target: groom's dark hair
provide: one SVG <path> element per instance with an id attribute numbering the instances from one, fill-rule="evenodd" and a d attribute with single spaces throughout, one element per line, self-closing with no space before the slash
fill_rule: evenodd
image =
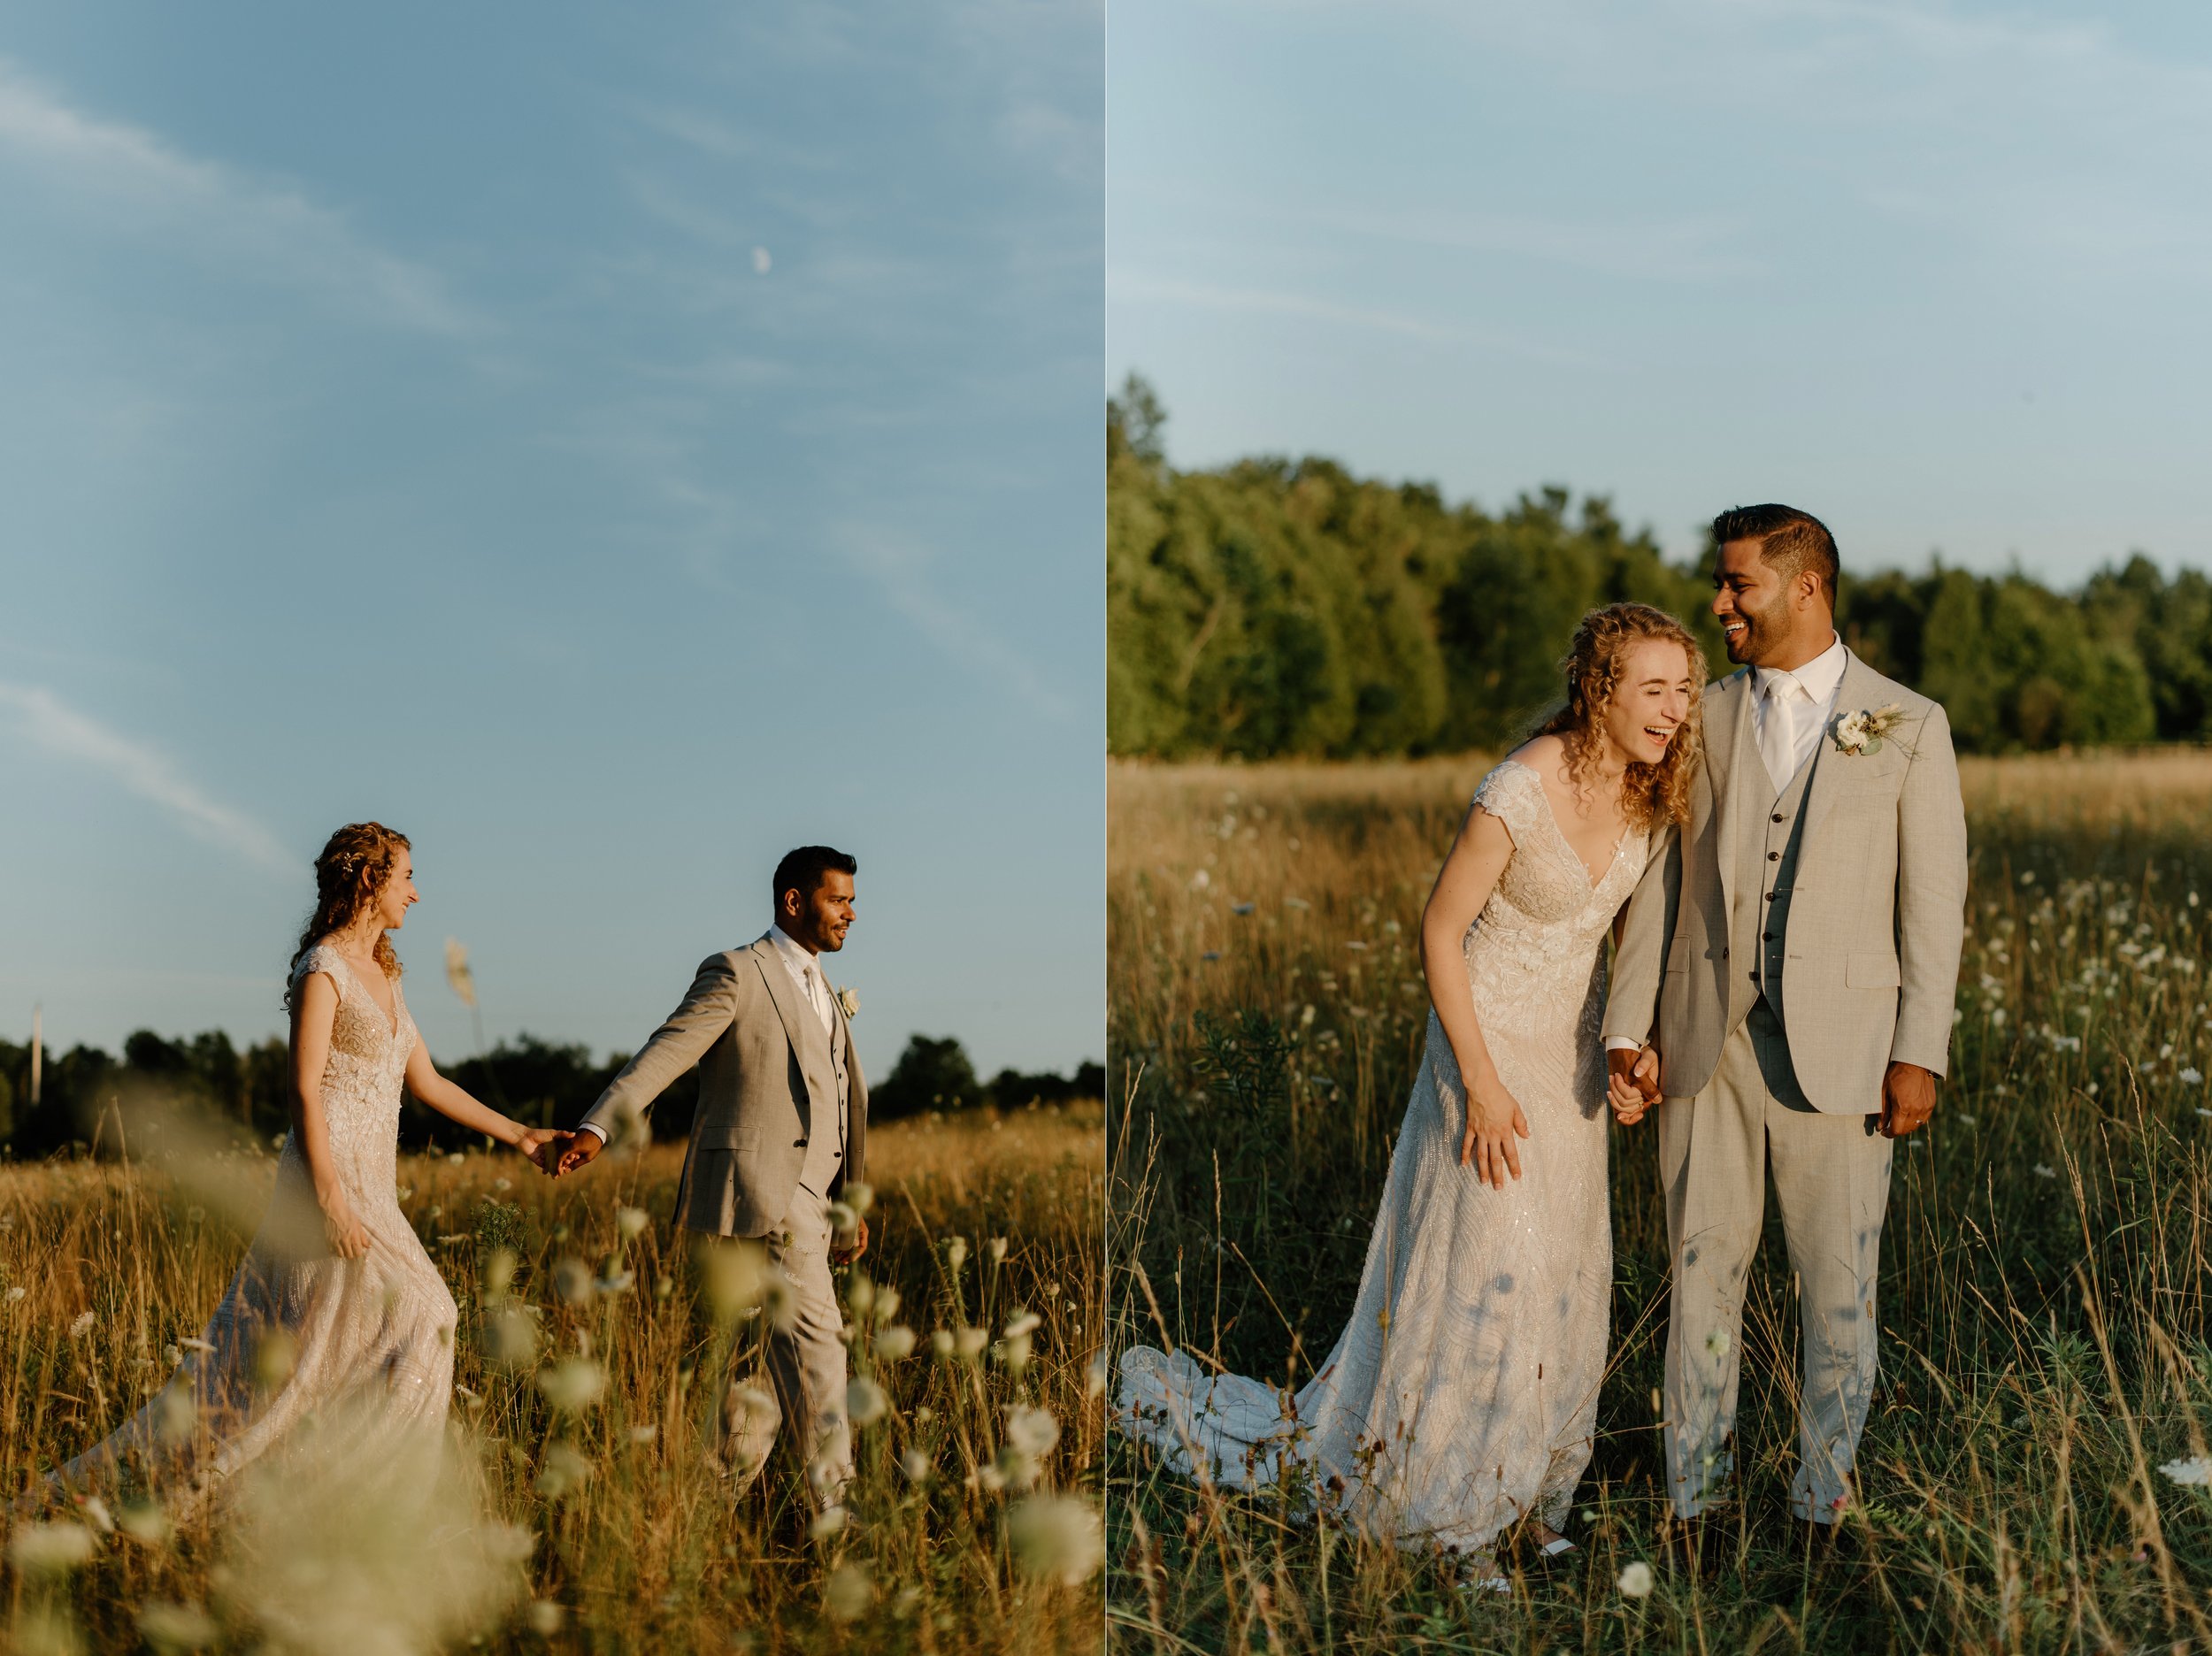
<path id="1" fill-rule="evenodd" d="M 789 852 L 780 861 L 773 874 L 772 902 L 780 906 L 783 893 L 795 888 L 803 896 L 812 893 L 827 872 L 833 870 L 849 876 L 856 874 L 857 862 L 853 856 L 825 846 L 805 846 Z"/>
<path id="2" fill-rule="evenodd" d="M 1837 604 L 1839 560 L 1834 539 L 1825 525 L 1809 513 L 1778 502 L 1728 509 L 1713 519 L 1712 533 L 1716 547 L 1732 541 L 1749 540 L 1759 543 L 1761 560 L 1789 579 L 1809 571 L 1825 589 L 1832 610 Z"/>

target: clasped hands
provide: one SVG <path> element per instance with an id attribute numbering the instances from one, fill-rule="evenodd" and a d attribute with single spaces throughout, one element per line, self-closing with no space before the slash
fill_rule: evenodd
<path id="1" fill-rule="evenodd" d="M 1608 1101 L 1617 1120 L 1624 1126 L 1636 1125 L 1661 1096 L 1661 1061 L 1656 1048 L 1647 1045 L 1640 1049 L 1622 1048 L 1608 1050 Z M 1889 1063 L 1883 1078 L 1878 1131 L 1892 1139 L 1908 1136 L 1924 1125 L 1932 1115 L 1936 1098 L 1935 1077 L 1928 1069 L 1894 1060 Z"/>

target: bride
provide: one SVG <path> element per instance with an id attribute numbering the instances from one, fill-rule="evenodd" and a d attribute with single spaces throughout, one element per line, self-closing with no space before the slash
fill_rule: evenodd
<path id="1" fill-rule="evenodd" d="M 130 1422 L 53 1475 L 50 1484 L 75 1490 L 127 1468 L 181 1520 L 199 1509 L 242 1467 L 303 1436 L 319 1410 L 346 1404 L 362 1428 L 343 1438 L 349 1468 L 367 1468 L 417 1454 L 442 1425 L 451 1392 L 457 1305 L 397 1201 L 395 1156 L 403 1086 L 428 1108 L 518 1149 L 545 1170 L 569 1134 L 525 1127 L 481 1104 L 436 1071 L 408 1013 L 390 939 L 417 900 L 408 839 L 373 821 L 338 829 L 315 862 L 319 900 L 294 958 L 285 1003 L 290 1015 L 291 1122 L 265 1220 L 213 1315 L 171 1383 Z"/>
<path id="2" fill-rule="evenodd" d="M 1656 834 L 1685 818 L 1698 740 L 1702 658 L 1686 629 L 1659 610 L 1622 602 L 1585 616 L 1565 663 L 1567 705 L 1483 779 L 1425 909 L 1420 939 L 1432 1016 L 1348 1327 L 1310 1381 L 1292 1398 L 1254 1378 L 1209 1375 L 1189 1353 L 1134 1347 L 1120 1358 L 1116 1416 L 1122 1430 L 1156 1445 L 1171 1468 L 1242 1489 L 1263 1485 L 1286 1471 L 1308 1471 L 1315 1499 L 1401 1543 L 1479 1554 L 1516 1526 L 1547 1555 L 1572 1550 L 1558 1532 L 1591 1452 L 1592 1425 L 1607 1353 L 1611 1250 L 1606 1183 L 1605 1062 L 1600 1041 L 1606 932 L 1636 885 Z M 1483 1586 L 1503 1590 L 1502 1571 L 1483 1574 Z"/>

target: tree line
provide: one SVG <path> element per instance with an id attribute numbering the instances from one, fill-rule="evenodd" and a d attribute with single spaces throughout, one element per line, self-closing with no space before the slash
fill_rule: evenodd
<path id="1" fill-rule="evenodd" d="M 127 1037 L 120 1057 L 86 1045 L 44 1056 L 38 1103 L 30 1103 L 30 1047 L 0 1040 L 0 1145 L 13 1158 L 41 1158 L 78 1147 L 106 1156 L 127 1153 L 134 1127 L 178 1106 L 239 1141 L 270 1144 L 290 1128 L 288 1056 L 285 1041 L 273 1039 L 241 1048 L 220 1031 L 174 1040 L 142 1030 Z M 1087 1061 L 1068 1075 L 1006 1070 L 982 1082 L 957 1039 L 915 1035 L 887 1075 L 870 1088 L 870 1118 L 877 1122 L 928 1111 L 992 1107 L 1003 1109 L 1103 1097 L 1103 1068 Z M 526 1033 L 445 1070 L 461 1087 L 519 1121 L 536 1125 L 571 1126 L 580 1119 L 629 1057 L 620 1053 L 596 1063 L 585 1046 L 549 1042 Z M 465 1148 L 475 1136 L 410 1099 L 402 1111 L 400 1142 L 405 1150 Z M 656 1139 L 683 1138 L 689 1131 L 698 1099 L 695 1069 L 671 1085 L 649 1116 Z"/>
<path id="2" fill-rule="evenodd" d="M 1250 458 L 1210 471 L 1177 472 L 1164 458 L 1164 411 L 1149 386 L 1135 375 L 1108 405 L 1109 746 L 1122 755 L 1352 757 L 1494 748 L 1512 740 L 1559 695 L 1559 663 L 1578 618 L 1591 607 L 1632 599 L 1665 609 L 1690 624 L 1717 675 L 1732 671 L 1710 610 L 1709 564 L 1670 564 L 1648 531 L 1626 532 L 1605 499 L 1549 487 L 1497 513 L 1445 501 L 1433 485 L 1360 479 L 1328 459 Z M 1838 631 L 1870 664 L 1943 702 L 1962 750 L 1985 752 L 2212 739 L 2212 580 L 2193 569 L 2169 579 L 2139 553 L 2101 570 L 2075 592 L 2056 592 L 2019 572 L 1991 576 L 1942 566 L 1844 577 Z"/>

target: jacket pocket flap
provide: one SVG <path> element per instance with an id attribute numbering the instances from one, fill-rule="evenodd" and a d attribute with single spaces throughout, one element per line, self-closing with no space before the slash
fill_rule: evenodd
<path id="1" fill-rule="evenodd" d="M 1853 953 L 1846 958 L 1846 984 L 1847 987 L 1871 989 L 1901 987 L 1901 982 L 1900 963 L 1893 955 L 1877 953 Z"/>
<path id="2" fill-rule="evenodd" d="M 757 1131 L 748 1131 L 733 1122 L 695 1122 L 690 1135 L 691 1145 L 696 1149 L 733 1150 L 757 1145 L 759 1136 Z"/>

